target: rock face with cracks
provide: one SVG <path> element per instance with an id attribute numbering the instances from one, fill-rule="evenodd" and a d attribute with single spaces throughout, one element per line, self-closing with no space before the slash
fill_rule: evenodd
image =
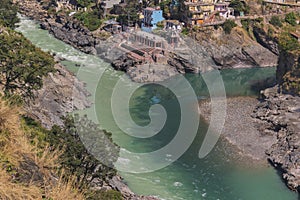
<path id="1" fill-rule="evenodd" d="M 266 152 L 271 163 L 282 172 L 282 176 L 289 188 L 296 191 L 300 192 L 300 97 L 287 94 L 279 94 L 277 91 L 277 87 L 265 90 L 263 93 L 265 100 L 258 104 L 252 116 L 260 121 L 259 124 L 259 129 L 262 134 L 276 136 L 276 141 Z"/>

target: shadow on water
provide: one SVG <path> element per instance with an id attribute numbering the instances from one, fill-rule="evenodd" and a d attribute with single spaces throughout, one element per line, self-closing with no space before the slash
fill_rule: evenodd
<path id="1" fill-rule="evenodd" d="M 258 93 L 263 90 L 274 86 L 276 85 L 276 78 L 274 77 L 269 77 L 263 80 L 254 80 L 249 82 L 251 90 L 256 93 Z"/>

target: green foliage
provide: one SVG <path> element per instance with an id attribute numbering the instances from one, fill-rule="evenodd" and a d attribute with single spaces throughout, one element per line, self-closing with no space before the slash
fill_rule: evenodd
<path id="1" fill-rule="evenodd" d="M 81 8 L 88 7 L 93 3 L 94 3 L 94 0 L 77 0 L 77 2 L 78 6 L 83 7 Z"/>
<path id="2" fill-rule="evenodd" d="M 92 193 L 89 195 L 87 195 L 87 200 L 122 200 L 123 198 L 122 199 L 122 194 L 120 192 L 113 190 L 110 190 L 106 191 L 96 191 Z"/>
<path id="3" fill-rule="evenodd" d="M 157 25 L 157 27 L 162 29 L 163 27 L 164 29 L 164 22 L 162 21 L 163 22 L 158 22 Z"/>
<path id="4" fill-rule="evenodd" d="M 294 12 L 290 12 L 292 13 L 288 13 L 285 18 L 285 21 L 291 25 L 293 26 L 297 25 L 297 21 L 296 23 L 297 18 Z"/>
<path id="5" fill-rule="evenodd" d="M 279 40 L 279 45 L 282 50 L 287 51 L 291 51 L 298 50 L 300 49 L 300 45 L 296 38 L 292 37 L 289 32 L 284 32 L 280 35 Z"/>
<path id="6" fill-rule="evenodd" d="M 89 120 L 85 117 L 81 118 L 78 116 L 74 117 L 66 117 L 65 119 L 64 128 L 54 126 L 47 136 L 47 141 L 55 148 L 63 149 L 65 153 L 61 157 L 61 163 L 63 168 L 67 169 L 70 174 L 79 177 L 77 181 L 81 186 L 88 185 L 96 178 L 101 181 L 105 181 L 109 178 L 112 178 L 116 174 L 116 170 L 113 167 L 114 162 L 117 160 L 119 152 L 119 147 L 112 142 L 111 135 L 105 131 L 99 129 L 98 125 Z M 99 155 L 98 159 L 91 155 L 92 153 Z M 84 137 L 84 145 L 80 140 Z"/>
<path id="7" fill-rule="evenodd" d="M 278 27 L 282 27 L 282 23 L 279 17 L 277 16 L 272 16 L 271 21 L 270 19 L 270 24 L 272 24 L 274 26 Z"/>
<path id="8" fill-rule="evenodd" d="M 161 1 L 160 6 L 161 10 L 162 8 L 163 13 L 163 17 L 168 18 L 166 19 L 170 18 L 171 14 L 170 12 L 170 8 L 171 0 L 164 0 L 166 1 Z"/>
<path id="9" fill-rule="evenodd" d="M 98 29 L 102 24 L 102 13 L 97 9 L 93 9 L 95 10 L 84 12 L 82 12 L 75 14 L 75 17 L 83 23 L 90 31 L 94 31 Z"/>
<path id="10" fill-rule="evenodd" d="M 184 27 L 181 32 L 183 35 L 188 35 L 189 33 L 189 29 L 185 27 Z"/>
<path id="11" fill-rule="evenodd" d="M 49 145 L 50 150 L 60 150 L 64 152 L 60 156 L 59 161 L 61 166 L 64 170 L 64 176 L 77 176 L 77 186 L 81 189 L 87 189 L 92 181 L 95 180 L 104 182 L 116 175 L 116 171 L 113 167 L 113 163 L 117 160 L 119 153 L 119 147 L 111 141 L 111 134 L 99 129 L 98 126 L 85 117 L 74 116 L 76 117 L 67 116 L 64 121 L 64 127 L 53 126 L 51 130 L 44 129 L 40 124 L 28 117 L 24 117 L 24 129 L 28 135 L 33 145 L 38 145 L 39 149 L 44 149 Z M 121 198 L 120 193 L 115 191 L 89 191 L 86 193 L 87 199 L 93 200 L 99 199 L 103 200 L 108 199 L 115 199 L 117 200 Z M 95 151 L 102 155 L 102 160 L 97 159 L 91 154 Z M 80 138 L 85 137 L 85 146 Z M 110 141 L 112 145 L 104 142 Z M 91 148 L 91 144 L 96 150 Z M 104 161 L 108 166 L 103 164 Z M 108 161 L 103 159 L 108 158 Z"/>
<path id="12" fill-rule="evenodd" d="M 235 20 L 226 20 L 224 24 L 223 25 L 224 32 L 227 34 L 230 34 L 232 29 L 237 26 L 235 22 L 233 21 Z"/>
<path id="13" fill-rule="evenodd" d="M 251 23 L 250 19 L 244 19 L 242 20 L 241 21 L 242 27 L 247 31 L 249 31 Z"/>
<path id="14" fill-rule="evenodd" d="M 76 176 L 77 178 L 76 182 L 79 189 L 84 191 L 87 200 L 108 200 L 113 199 L 117 200 L 122 199 L 121 193 L 117 191 L 93 191 L 89 189 L 90 183 L 96 179 L 101 184 L 116 175 L 116 171 L 113 167 L 113 163 L 117 160 L 119 153 L 119 147 L 111 141 L 111 134 L 99 129 L 98 126 L 85 117 L 74 116 L 76 117 L 67 116 L 64 121 L 64 127 L 53 126 L 52 130 L 46 130 L 36 121 L 28 117 L 23 117 L 23 127 L 29 138 L 32 144 L 42 150 L 46 147 L 54 151 L 59 149 L 63 152 L 59 158 L 59 162 L 62 169 L 64 169 L 63 173 L 66 178 L 70 176 Z M 97 159 L 93 156 L 91 154 L 94 150 L 90 148 L 89 144 L 97 148 L 96 151 L 103 156 L 102 158 L 108 157 L 110 161 Z M 111 142 L 113 147 L 104 142 L 105 140 Z M 108 163 L 111 166 L 104 165 L 101 161 Z M 80 139 L 85 136 L 84 140 Z M 84 141 L 85 145 L 81 142 Z"/>
<path id="15" fill-rule="evenodd" d="M 123 13 L 119 15 L 117 19 L 117 21 L 128 26 L 132 26 L 136 24 L 139 20 L 139 17 L 138 12 L 142 10 L 142 6 L 139 2 L 138 0 L 132 0 L 127 3 L 122 12 Z"/>
<path id="16" fill-rule="evenodd" d="M 2 30 L 2 33 L 0 33 L 0 42 L 1 46 L 0 53 L 0 83 L 4 88 L 4 93 L 7 95 L 11 95 L 15 93 L 19 94 L 23 97 L 33 97 L 33 91 L 41 88 L 43 83 L 43 77 L 47 75 L 50 72 L 54 71 L 54 65 L 55 63 L 53 57 L 47 53 L 36 47 L 20 33 L 15 32 L 8 28 Z"/>
<path id="17" fill-rule="evenodd" d="M 17 16 L 17 11 L 18 11 L 17 7 L 13 4 L 11 0 L 1 0 L 0 7 L 0 24 L 1 24 L 12 29 L 13 29 L 17 26 L 15 24 L 19 22 L 19 18 Z"/>
<path id="18" fill-rule="evenodd" d="M 274 31 L 274 30 L 271 26 L 270 28 L 269 26 L 268 31 L 267 33 L 269 37 L 273 37 Z"/>
<path id="19" fill-rule="evenodd" d="M 235 15 L 240 15 L 240 12 L 245 12 L 243 13 L 248 14 L 250 10 L 249 6 L 243 1 L 239 0 L 232 0 L 229 6 L 233 8 L 234 8 Z"/>

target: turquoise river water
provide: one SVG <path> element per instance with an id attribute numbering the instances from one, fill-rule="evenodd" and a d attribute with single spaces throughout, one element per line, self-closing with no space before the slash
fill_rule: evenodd
<path id="1" fill-rule="evenodd" d="M 232 161 L 238 159 L 227 143 L 219 141 L 210 154 L 203 159 L 199 159 L 197 155 L 207 127 L 205 123 L 200 120 L 198 132 L 193 144 L 177 161 L 162 169 L 149 173 L 135 174 L 120 172 L 131 189 L 136 193 L 144 195 L 154 195 L 162 199 L 211 200 L 295 200 L 299 198 L 297 194 L 289 191 L 275 170 L 271 167 L 262 167 L 258 169 L 246 168 L 236 165 Z M 157 136 L 146 139 L 140 139 L 128 136 L 119 129 L 114 120 L 111 109 L 111 97 L 113 88 L 117 81 L 121 79 L 122 83 L 129 88 L 136 85 L 122 75 L 125 73 L 114 71 L 107 63 L 95 56 L 85 54 L 58 40 L 39 28 L 38 24 L 31 20 L 21 17 L 21 22 L 18 31 L 22 32 L 30 41 L 44 50 L 53 52 L 66 60 L 61 62 L 71 71 L 76 72 L 79 65 L 92 74 L 94 70 L 99 68 L 103 69 L 104 73 L 94 94 L 97 114 L 100 120 L 100 126 L 112 133 L 113 139 L 124 151 L 141 152 L 146 152 L 160 148 L 173 138 L 177 128 L 179 119 L 178 102 L 173 94 L 166 89 L 154 84 L 145 86 L 137 90 L 131 98 L 130 105 L 131 117 L 137 124 L 144 125 L 149 122 L 148 110 L 152 103 L 151 99 L 154 95 L 160 97 L 160 102 L 166 109 L 169 117 L 166 125 Z M 221 72 L 225 86 L 227 96 L 257 96 L 260 89 L 264 87 L 266 82 L 274 82 L 275 68 L 253 68 L 251 69 L 243 69 L 225 70 Z M 207 89 L 202 77 L 197 74 L 189 74 L 185 76 L 193 87 L 199 99 L 206 98 L 208 94 Z M 91 90 L 91 85 L 98 82 L 88 74 L 80 79 L 87 83 L 87 89 Z M 122 157 L 123 163 L 132 162 L 130 157 Z M 154 163 L 148 162 L 149 167 Z M 92 112 L 88 108 L 85 112 Z M 122 104 L 122 98 L 118 103 Z"/>

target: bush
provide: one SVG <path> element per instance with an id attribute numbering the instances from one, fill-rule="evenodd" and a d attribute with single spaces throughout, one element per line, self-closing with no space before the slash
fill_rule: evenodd
<path id="1" fill-rule="evenodd" d="M 224 24 L 223 25 L 223 30 L 224 30 L 226 34 L 230 34 L 232 29 L 237 26 L 236 23 L 232 20 L 226 20 Z"/>
<path id="2" fill-rule="evenodd" d="M 239 0 L 232 0 L 229 6 L 233 8 L 235 13 L 235 15 L 240 15 L 240 12 L 245 12 L 243 13 L 248 14 L 250 9 L 248 5 L 243 1 Z"/>
<path id="3" fill-rule="evenodd" d="M 102 21 L 101 14 L 98 10 L 92 10 L 94 11 L 83 12 L 76 14 L 75 15 L 76 18 L 81 21 L 84 25 L 85 26 L 91 31 L 95 31 L 96 30 L 102 25 Z"/>
<path id="4" fill-rule="evenodd" d="M 288 13 L 285 18 L 285 21 L 291 25 L 293 26 L 297 25 L 296 18 L 297 20 L 297 18 L 294 12 L 290 12 L 292 13 Z"/>
<path id="5" fill-rule="evenodd" d="M 282 27 L 282 23 L 279 17 L 277 16 L 272 16 L 271 21 L 270 19 L 270 24 L 272 24 L 274 26 L 278 27 Z"/>
<path id="6" fill-rule="evenodd" d="M 241 20 L 242 27 L 247 31 L 249 31 L 250 25 L 250 20 L 248 19 L 245 19 Z"/>
<path id="7" fill-rule="evenodd" d="M 296 38 L 292 37 L 288 32 L 285 32 L 281 34 L 279 38 L 279 44 L 280 48 L 286 51 L 292 51 L 300 49 L 300 45 Z"/>
<path id="8" fill-rule="evenodd" d="M 15 24 L 19 22 L 19 18 L 17 16 L 17 12 L 18 10 L 16 6 L 15 7 L 11 0 L 1 0 L 0 7 L 0 24 L 1 24 L 12 29 L 16 28 L 15 27 Z"/>
<path id="9" fill-rule="evenodd" d="M 0 42 L 1 46 L 0 53 L 0 73 L 2 77 L 0 81 L 0 85 L 2 85 L 4 89 L 4 93 L 9 96 L 13 94 L 19 94 L 23 97 L 34 97 L 33 94 L 34 90 L 37 90 L 41 88 L 43 84 L 43 77 L 49 73 L 54 71 L 54 66 L 55 62 L 52 56 L 47 53 L 43 52 L 41 49 L 36 47 L 28 40 L 21 34 L 8 28 L 0 34 Z"/>
<path id="10" fill-rule="evenodd" d="M 188 35 L 189 33 L 189 29 L 184 27 L 185 28 L 183 28 L 181 33 L 184 35 Z"/>
<path id="11" fill-rule="evenodd" d="M 107 191 L 96 191 L 91 194 L 92 195 L 87 195 L 87 200 L 121 200 L 123 199 L 121 193 L 117 191 L 113 190 L 109 190 Z"/>

